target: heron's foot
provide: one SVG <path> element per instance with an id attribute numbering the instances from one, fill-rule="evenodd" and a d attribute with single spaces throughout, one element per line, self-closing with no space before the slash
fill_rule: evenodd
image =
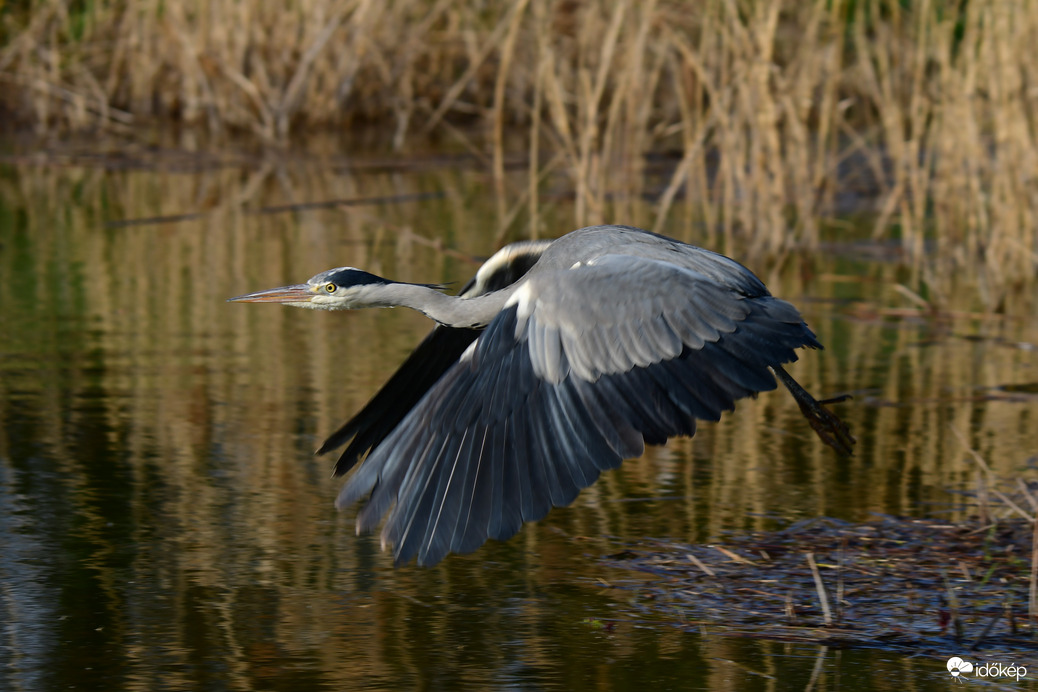
<path id="1" fill-rule="evenodd" d="M 798 405 L 809 424 L 823 442 L 832 448 L 842 456 L 848 457 L 853 456 L 853 447 L 856 441 L 846 424 L 837 416 L 821 404 L 833 401 L 818 402 L 812 399 L 809 403 L 798 400 Z M 836 401 L 842 401 L 851 397 L 838 397 Z"/>
<path id="2" fill-rule="evenodd" d="M 792 395 L 809 424 L 822 441 L 842 456 L 848 457 L 853 456 L 853 447 L 856 441 L 846 424 L 837 416 L 826 408 L 824 404 L 841 402 L 850 399 L 851 395 L 844 395 L 819 401 L 815 399 L 780 366 L 774 366 L 773 370 Z"/>

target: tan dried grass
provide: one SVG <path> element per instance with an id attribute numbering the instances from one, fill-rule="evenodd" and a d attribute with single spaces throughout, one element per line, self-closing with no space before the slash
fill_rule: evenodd
<path id="1" fill-rule="evenodd" d="M 63 0 L 40 0 L 28 11 L 7 13 L 0 53 L 0 107 L 40 130 L 126 130 L 142 122 L 170 118 L 216 132 L 249 131 L 270 142 L 284 142 L 316 128 L 346 128 L 363 121 L 389 124 L 399 150 L 418 135 L 459 133 L 458 125 L 491 125 L 471 148 L 487 152 L 496 185 L 499 236 L 525 211 L 531 235 L 541 232 L 541 189 L 548 174 L 564 174 L 575 198 L 574 225 L 624 219 L 734 251 L 732 240 L 770 257 L 819 243 L 821 219 L 839 212 L 835 195 L 848 187 L 848 170 L 865 182 L 877 239 L 896 237 L 916 270 L 915 287 L 937 305 L 946 304 L 969 282 L 979 305 L 997 311 L 1032 303 L 1038 266 L 1038 122 L 1038 52 L 1038 8 L 1025 0 L 964 3 L 923 0 L 910 9 L 886 0 L 793 2 L 631 0 L 528 0 L 502 4 L 420 0 L 302 0 L 294 4 L 126 1 L 92 3 L 74 11 Z M 528 183 L 510 188 L 504 173 L 506 153 L 518 150 L 530 158 Z M 665 151 L 678 154 L 662 180 L 648 170 L 644 154 Z M 525 132 L 526 145 L 512 145 L 516 131 Z"/>

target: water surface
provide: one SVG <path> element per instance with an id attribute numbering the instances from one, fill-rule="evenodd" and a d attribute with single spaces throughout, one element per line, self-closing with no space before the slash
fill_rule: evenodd
<path id="1" fill-rule="evenodd" d="M 602 558 L 650 538 L 699 543 L 823 515 L 861 522 L 877 514 L 967 517 L 978 472 L 967 443 L 1002 477 L 1031 479 L 1038 442 L 1038 331 L 1029 319 L 969 315 L 929 316 L 893 287 L 906 276 L 896 265 L 859 257 L 836 232 L 832 251 L 753 266 L 775 293 L 797 303 L 827 349 L 806 354 L 790 371 L 816 395 L 855 394 L 840 410 L 860 440 L 856 458 L 843 462 L 816 441 L 788 395 L 777 391 L 740 404 L 735 414 L 605 475 L 570 508 L 556 510 L 506 543 L 491 542 L 471 556 L 452 556 L 433 569 L 395 568 L 375 536 L 354 536 L 351 511 L 337 513 L 331 505 L 341 482 L 329 478 L 332 459 L 312 456 L 321 440 L 367 400 L 431 327 L 423 317 L 400 309 L 336 314 L 224 302 L 229 295 L 299 281 L 330 266 L 351 265 L 405 281 L 463 283 L 503 237 L 518 237 L 525 224 L 503 225 L 487 174 L 477 166 L 427 159 L 423 165 L 335 167 L 304 157 L 182 170 L 133 170 L 24 161 L 0 167 L 0 426 L 0 687 L 12 689 L 397 689 L 401 688 L 658 689 L 948 689 L 943 658 L 692 634 L 637 617 L 613 583 L 633 578 Z M 249 213 L 261 206 L 432 192 L 437 199 L 276 213 Z M 541 208 L 545 236 L 571 230 L 571 208 L 563 196 Z M 198 217 L 174 222 L 112 227 L 109 221 L 198 212 Z M 663 229 L 687 241 L 703 242 L 691 223 Z M 651 224 L 649 203 L 634 202 L 635 217 L 615 221 Z M 737 239 L 718 249 L 743 256 Z"/>

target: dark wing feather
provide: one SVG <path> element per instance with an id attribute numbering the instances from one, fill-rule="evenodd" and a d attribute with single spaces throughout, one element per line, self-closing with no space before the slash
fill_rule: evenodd
<path id="1" fill-rule="evenodd" d="M 640 455 L 645 443 L 661 443 L 671 436 L 694 434 L 696 418 L 716 419 L 738 399 L 777 386 L 768 367 L 797 359 L 793 348 L 820 346 L 793 307 L 770 296 L 743 296 L 685 269 L 655 267 L 654 273 L 668 288 L 650 290 L 666 325 L 640 309 L 623 314 L 623 307 L 582 316 L 581 302 L 572 300 L 574 288 L 593 294 L 607 284 L 623 295 L 622 279 L 607 267 L 582 269 L 527 279 L 530 286 L 497 316 L 478 339 L 349 479 L 336 504 L 343 507 L 370 493 L 369 502 L 358 516 L 358 530 L 371 530 L 389 510 L 382 540 L 394 545 L 397 564 L 417 557 L 419 564 L 435 564 L 449 552 L 471 552 L 490 537 L 502 540 L 514 534 L 523 522 L 541 519 L 552 506 L 567 505 L 604 470 L 618 466 L 622 459 Z M 552 296 L 566 296 L 568 319 L 553 311 Z M 619 329 L 610 315 L 636 327 Z M 581 359 L 580 369 L 571 367 L 570 357 Z M 565 331 L 575 325 L 584 331 L 576 334 Z M 622 371 L 618 363 L 636 363 Z M 673 339 L 681 340 L 674 354 Z"/>
<path id="2" fill-rule="evenodd" d="M 339 476 L 350 470 L 368 451 L 377 447 L 429 390 L 475 339 L 481 330 L 438 326 L 432 330 L 386 383 L 362 409 L 324 442 L 315 454 L 324 454 L 354 438 L 338 459 L 333 474 Z"/>

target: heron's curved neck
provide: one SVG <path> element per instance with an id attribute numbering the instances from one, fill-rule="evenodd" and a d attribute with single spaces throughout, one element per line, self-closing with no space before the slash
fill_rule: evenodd
<path id="1" fill-rule="evenodd" d="M 410 284 L 391 284 L 392 291 L 387 290 L 383 302 L 379 301 L 377 305 L 407 307 L 420 312 L 439 323 L 447 326 L 459 328 L 484 327 L 501 311 L 514 290 L 510 288 L 471 298 L 463 298 L 444 294 L 437 290 L 426 286 Z"/>

